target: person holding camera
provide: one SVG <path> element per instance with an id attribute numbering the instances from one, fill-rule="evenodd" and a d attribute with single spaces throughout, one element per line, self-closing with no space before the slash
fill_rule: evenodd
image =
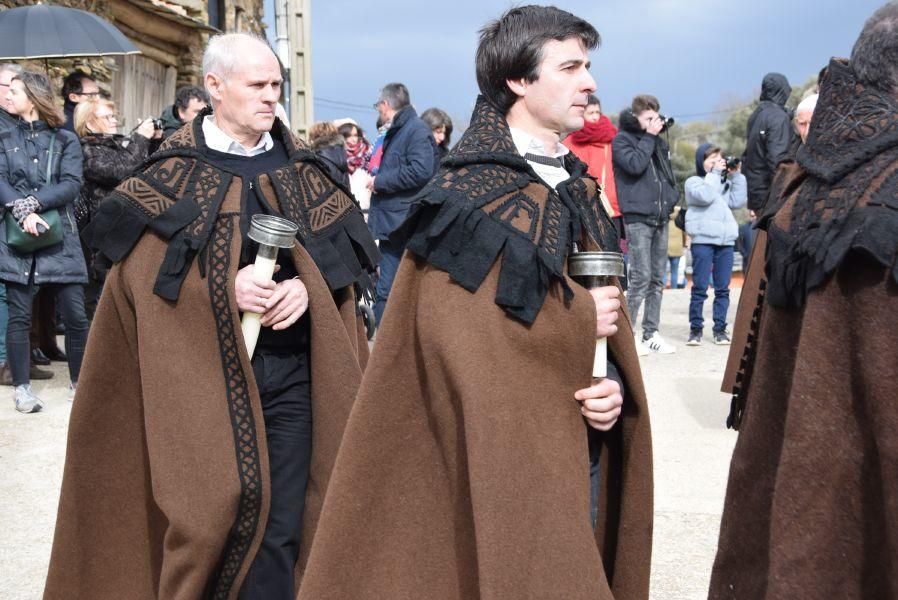
<path id="1" fill-rule="evenodd" d="M 642 337 L 637 346 L 640 356 L 652 352 L 667 354 L 675 352 L 676 348 L 661 337 L 658 331 L 662 296 L 668 260 L 668 218 L 679 199 L 667 142 L 658 135 L 673 124 L 673 120 L 662 117 L 658 112 L 660 106 L 656 97 L 648 95 L 639 95 L 634 98 L 630 108 L 622 112 L 620 118 L 620 130 L 612 143 L 612 162 L 619 205 L 624 217 L 629 251 L 629 285 L 627 293 L 627 303 L 632 322 L 636 324 L 640 305 L 645 301 Z"/>
<path id="2" fill-rule="evenodd" d="M 82 183 L 82 158 L 80 145 L 75 135 L 63 129 L 65 115 L 56 103 L 49 81 L 43 74 L 24 71 L 12 79 L 7 94 L 8 112 L 17 117 L 16 126 L 0 133 L 0 202 L 6 210 L 4 226 L 0 227 L 0 278 L 6 285 L 9 316 L 7 335 L 7 351 L 14 387 L 15 408 L 23 413 L 37 412 L 43 408 L 43 403 L 30 388 L 30 371 L 32 303 L 35 286 L 46 287 L 55 297 L 65 325 L 65 342 L 72 394 L 78 381 L 88 328 L 84 310 L 83 284 L 87 282 L 87 273 L 73 214 L 73 204 Z M 38 237 L 47 234 L 60 241 L 39 248 L 31 236 Z"/>
<path id="3" fill-rule="evenodd" d="M 75 214 L 79 231 L 84 229 L 101 204 L 114 190 L 148 156 L 152 140 L 161 138 L 162 132 L 151 117 L 143 119 L 129 137 L 117 133 L 118 123 L 113 102 L 103 99 L 79 103 L 74 112 L 75 131 L 81 141 L 83 157 L 83 170 L 84 182 Z M 85 289 L 85 305 L 88 315 L 92 318 L 98 301 L 105 273 L 97 270 L 94 264 L 92 253 L 84 246 L 84 254 L 88 267 L 90 281 Z"/>
<path id="4" fill-rule="evenodd" d="M 730 345 L 726 319 L 729 303 L 729 290 L 734 258 L 734 246 L 738 236 L 738 225 L 732 211 L 745 206 L 747 199 L 747 185 L 745 176 L 740 172 L 740 160 L 735 158 L 723 159 L 720 147 L 705 143 L 696 150 L 696 174 L 685 181 L 685 193 L 688 209 L 686 216 L 686 233 L 691 237 L 691 250 L 693 261 L 693 282 L 689 309 L 690 331 L 687 345 L 698 346 L 702 343 L 703 320 L 702 310 L 707 296 L 707 289 L 712 276 L 715 293 L 713 304 L 713 340 L 716 345 Z"/>

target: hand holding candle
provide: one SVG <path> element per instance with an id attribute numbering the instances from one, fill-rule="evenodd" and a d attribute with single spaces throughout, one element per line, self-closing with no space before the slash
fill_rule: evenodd
<path id="1" fill-rule="evenodd" d="M 570 255 L 568 262 L 569 276 L 588 289 L 593 289 L 605 286 L 613 285 L 613 277 L 619 277 L 624 275 L 624 269 L 623 254 L 611 252 L 578 252 Z M 607 376 L 607 338 L 599 337 L 596 341 L 596 348 L 593 366 L 593 378 L 603 378 Z"/>
<path id="2" fill-rule="evenodd" d="M 285 219 L 269 215 L 257 215 L 252 216 L 248 237 L 259 244 L 257 255 L 254 263 L 253 276 L 255 280 L 271 280 L 275 271 L 277 255 L 280 248 L 292 248 L 298 228 L 295 224 Z M 248 353 L 251 359 L 254 352 L 261 328 L 261 314 L 253 312 L 244 312 L 242 320 L 242 330 Z"/>

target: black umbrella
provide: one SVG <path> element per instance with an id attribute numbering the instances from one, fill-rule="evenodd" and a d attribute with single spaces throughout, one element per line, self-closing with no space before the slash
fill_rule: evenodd
<path id="1" fill-rule="evenodd" d="M 86 11 L 54 5 L 38 4 L 6 10 L 0 13 L 0 59 L 15 60 L 136 54 L 141 52 L 119 30 L 106 20 Z"/>

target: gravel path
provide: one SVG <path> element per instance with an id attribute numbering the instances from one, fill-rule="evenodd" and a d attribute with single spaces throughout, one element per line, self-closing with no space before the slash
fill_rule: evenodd
<path id="1" fill-rule="evenodd" d="M 665 291 L 662 314 L 662 335 L 679 347 L 675 355 L 650 355 L 642 359 L 652 414 L 655 464 L 655 536 L 651 598 L 659 600 L 689 600 L 705 598 L 715 550 L 729 460 L 737 436 L 723 426 L 729 404 L 728 397 L 718 391 L 728 348 L 709 343 L 697 348 L 684 346 L 688 331 L 688 290 Z M 67 369 L 63 363 L 53 363 L 54 379 L 33 384 L 46 405 L 42 413 L 24 416 L 15 411 L 11 399 L 12 388 L 0 388 L 0 394 L 6 394 L 0 409 L 0 543 L 0 598 L 7 600 L 32 600 L 40 598 L 47 570 L 61 479 L 70 404 L 66 399 Z M 738 290 L 733 290 L 730 323 L 738 300 Z M 706 303 L 706 316 L 710 310 L 710 301 Z"/>

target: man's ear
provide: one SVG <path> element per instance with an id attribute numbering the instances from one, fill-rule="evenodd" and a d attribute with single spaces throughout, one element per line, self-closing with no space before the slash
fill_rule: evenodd
<path id="1" fill-rule="evenodd" d="M 513 93 L 520 97 L 525 96 L 529 85 L 525 77 L 520 79 L 514 79 L 516 80 L 508 79 L 506 80 L 506 84 Z"/>
<path id="2" fill-rule="evenodd" d="M 73 103 L 75 104 L 79 103 L 77 101 L 77 96 L 79 96 L 79 94 L 74 93 L 70 93 L 68 96 L 68 100 Z"/>
<path id="3" fill-rule="evenodd" d="M 217 100 L 221 100 L 222 89 L 225 84 L 223 79 L 214 73 L 207 73 L 204 78 L 205 88 L 211 98 L 215 98 Z"/>

